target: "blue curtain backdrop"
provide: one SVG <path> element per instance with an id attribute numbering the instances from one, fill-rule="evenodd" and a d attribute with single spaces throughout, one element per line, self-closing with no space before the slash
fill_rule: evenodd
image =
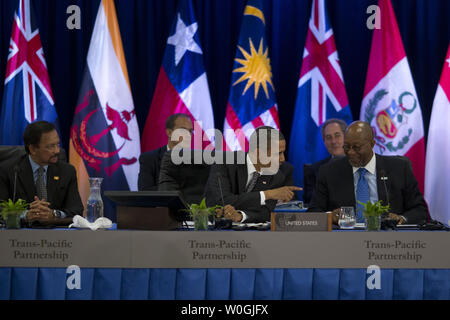
<path id="1" fill-rule="evenodd" d="M 60 119 L 63 147 L 68 151 L 69 133 L 84 68 L 91 35 L 100 0 L 33 0 L 57 111 Z M 142 133 L 153 94 L 170 27 L 175 14 L 177 0 L 115 0 L 116 7 L 138 122 Z M 427 134 L 433 99 L 439 79 L 450 38 L 450 0 L 392 0 L 402 38 L 409 61 L 422 110 L 425 130 Z M 266 18 L 266 27 L 281 125 L 284 136 L 289 137 L 297 90 L 297 86 L 312 0 L 263 0 Z M 193 0 L 198 21 L 215 118 L 216 127 L 222 130 L 228 96 L 233 62 L 245 0 Z M 333 1 L 327 0 L 327 6 L 334 32 L 353 117 L 358 120 L 367 69 L 372 33 L 366 26 L 366 21 L 369 16 L 366 12 L 368 5 L 377 4 L 377 0 L 347 0 Z M 18 0 L 1 0 L 0 5 L 0 78 L 3 83 L 14 11 L 18 8 Z M 67 7 L 75 4 L 81 8 L 81 30 L 70 30 L 66 28 Z M 0 97 L 4 93 L 2 84 L 0 88 Z"/>

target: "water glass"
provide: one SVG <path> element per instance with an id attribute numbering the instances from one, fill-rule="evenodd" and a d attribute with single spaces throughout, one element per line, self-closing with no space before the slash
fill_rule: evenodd
<path id="1" fill-rule="evenodd" d="M 356 219 L 354 207 L 341 207 L 340 210 L 338 223 L 341 229 L 352 229 L 354 228 L 356 223 Z"/>

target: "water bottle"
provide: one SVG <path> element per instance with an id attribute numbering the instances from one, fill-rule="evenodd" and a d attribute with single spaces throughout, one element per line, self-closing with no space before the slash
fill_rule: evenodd
<path id="1" fill-rule="evenodd" d="M 89 197 L 87 201 L 86 210 L 87 210 L 86 217 L 90 223 L 95 222 L 98 218 L 103 217 L 103 213 L 104 209 L 103 201 L 101 195 L 101 185 L 103 178 L 96 177 L 94 178 L 89 178 L 90 188 L 90 193 Z"/>

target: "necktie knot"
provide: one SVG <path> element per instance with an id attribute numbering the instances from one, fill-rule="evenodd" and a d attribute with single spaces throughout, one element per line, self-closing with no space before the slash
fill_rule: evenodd
<path id="1" fill-rule="evenodd" d="M 368 172 L 367 169 L 361 167 L 361 169 L 360 167 L 357 171 L 359 172 L 360 176 L 366 176 L 364 175 Z"/>

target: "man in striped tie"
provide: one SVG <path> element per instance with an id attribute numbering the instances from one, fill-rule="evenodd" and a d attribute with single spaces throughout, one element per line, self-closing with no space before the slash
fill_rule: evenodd
<path id="1" fill-rule="evenodd" d="M 368 201 L 375 202 L 382 199 L 383 205 L 390 205 L 389 218 L 400 224 L 406 223 L 411 224 L 419 223 L 427 219 L 427 208 L 422 195 L 419 190 L 417 182 L 413 174 L 410 161 L 406 157 L 377 155 L 372 151 L 375 143 L 372 127 L 366 122 L 356 120 L 346 130 L 344 140 L 344 150 L 346 157 L 339 159 L 321 167 L 315 193 L 308 211 L 332 211 L 333 217 L 333 222 L 337 224 L 340 208 L 344 206 L 351 206 L 356 208 L 357 222 L 364 222 L 363 207 L 358 201 L 364 203 Z"/>
<path id="2" fill-rule="evenodd" d="M 30 204 L 29 209 L 20 216 L 29 223 L 34 222 L 52 224 L 60 224 L 64 218 L 69 218 L 75 215 L 82 215 L 84 210 L 78 191 L 75 168 L 71 165 L 58 159 L 60 152 L 60 141 L 58 133 L 54 125 L 46 121 L 37 121 L 27 125 L 23 135 L 24 141 L 25 153 L 18 158 L 14 158 L 0 168 L 0 200 L 16 199 L 22 199 Z"/>

